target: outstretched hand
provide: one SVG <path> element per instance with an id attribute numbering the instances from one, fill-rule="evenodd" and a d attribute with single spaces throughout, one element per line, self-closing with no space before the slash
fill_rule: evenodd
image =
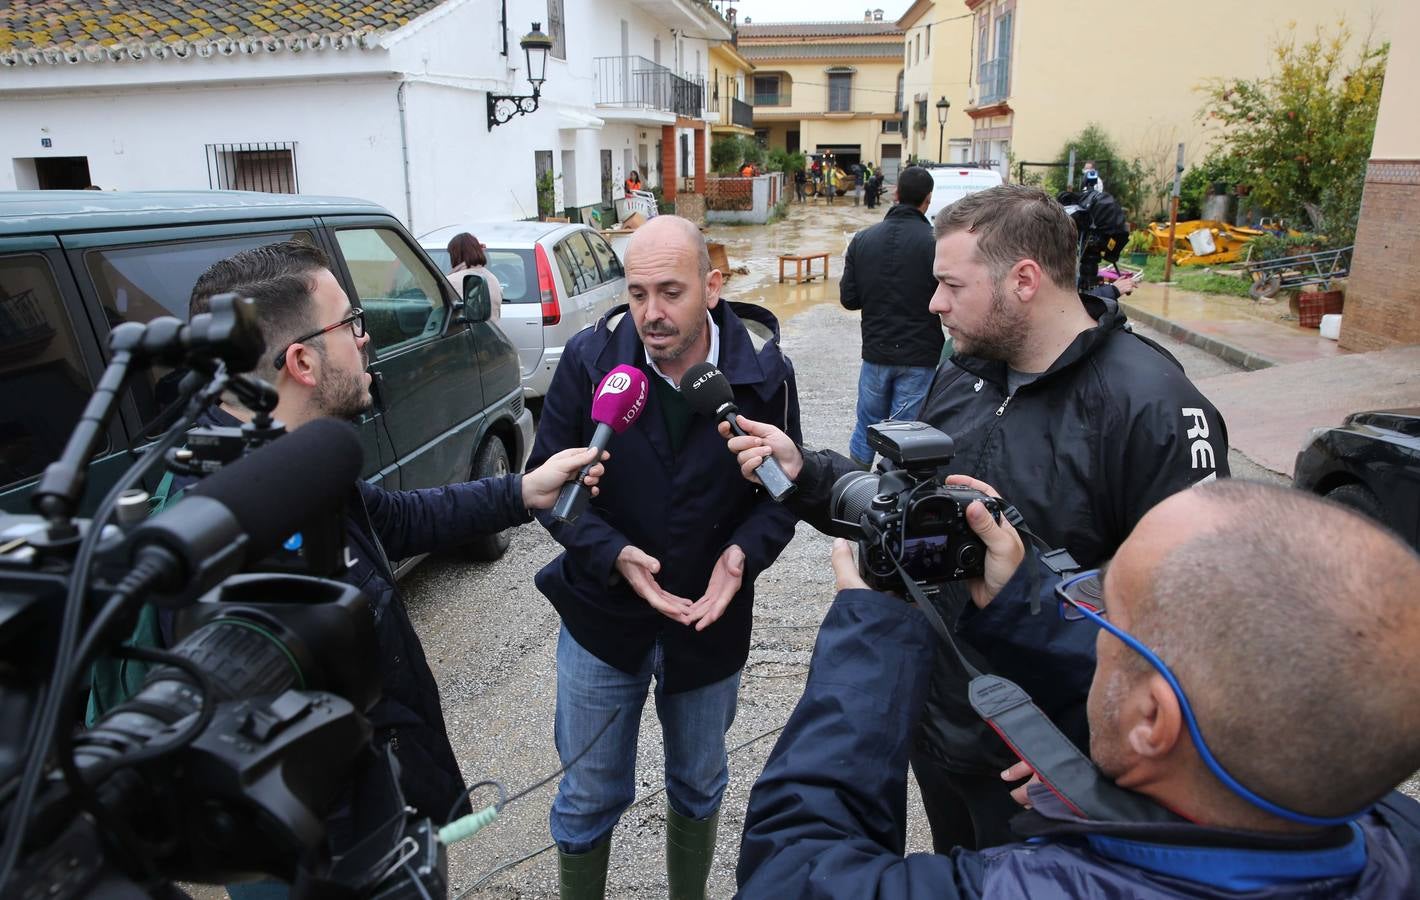
<path id="1" fill-rule="evenodd" d="M 563 486 L 575 479 L 582 467 L 593 461 L 595 451 L 590 447 L 566 449 L 555 454 L 536 469 L 523 475 L 522 482 L 522 499 L 527 509 L 545 509 L 553 506 Z M 605 471 L 603 464 L 599 461 L 582 481 L 595 497 L 600 490 L 595 486 Z M 602 451 L 600 460 L 609 459 L 609 452 Z"/>
<path id="2" fill-rule="evenodd" d="M 727 445 L 730 451 L 736 454 L 743 476 L 748 480 L 757 484 L 761 483 L 755 471 L 771 455 L 778 461 L 785 474 L 791 481 L 796 480 L 803 468 L 803 458 L 799 448 L 787 434 L 774 426 L 738 416 L 738 424 L 747 434 L 743 436 L 733 435 L 727 422 L 721 422 L 718 427 L 721 436 L 727 439 Z"/>

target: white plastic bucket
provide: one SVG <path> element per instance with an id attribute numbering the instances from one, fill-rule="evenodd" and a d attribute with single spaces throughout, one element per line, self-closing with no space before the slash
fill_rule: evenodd
<path id="1" fill-rule="evenodd" d="M 1334 340 L 1338 340 L 1341 326 L 1342 314 L 1326 314 L 1321 317 L 1319 328 L 1320 336 L 1327 339 Z"/>

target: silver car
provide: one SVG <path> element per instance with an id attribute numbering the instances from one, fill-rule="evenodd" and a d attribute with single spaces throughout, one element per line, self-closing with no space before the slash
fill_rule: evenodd
<path id="1" fill-rule="evenodd" d="M 610 244 L 595 230 L 581 224 L 534 222 L 503 222 L 451 225 L 428 233 L 419 238 L 422 246 L 446 274 L 452 267 L 446 245 L 460 232 L 469 232 L 486 246 L 487 267 L 498 279 L 503 296 L 499 326 L 514 344 L 519 354 L 524 396 L 531 398 L 544 396 L 567 341 L 580 330 L 590 327 L 623 298 L 626 283 L 622 264 Z"/>

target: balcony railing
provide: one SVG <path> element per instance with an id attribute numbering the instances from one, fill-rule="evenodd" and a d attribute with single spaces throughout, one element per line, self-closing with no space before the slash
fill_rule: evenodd
<path id="1" fill-rule="evenodd" d="M 731 121 L 733 125 L 749 128 L 753 128 L 753 106 L 737 98 L 731 98 Z"/>
<path id="2" fill-rule="evenodd" d="M 782 85 L 777 92 L 758 92 L 754 93 L 753 107 L 786 107 L 791 105 L 791 89 Z"/>
<path id="3" fill-rule="evenodd" d="M 1010 57 L 1002 57 L 978 65 L 978 80 L 980 91 L 978 104 L 983 105 L 1003 100 L 1008 97 Z"/>
<path id="4" fill-rule="evenodd" d="M 597 57 L 597 105 L 602 106 L 639 107 L 665 111 L 688 117 L 700 117 L 705 109 L 705 84 L 699 79 L 689 79 L 675 74 L 669 69 L 639 56 Z"/>

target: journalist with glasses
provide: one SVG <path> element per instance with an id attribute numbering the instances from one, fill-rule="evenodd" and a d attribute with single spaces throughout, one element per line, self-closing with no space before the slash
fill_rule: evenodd
<path id="1" fill-rule="evenodd" d="M 1144 516 L 1104 569 L 1058 575 L 1025 549 L 1016 530 L 975 502 L 966 517 L 987 548 L 984 576 L 967 585 L 979 617 L 990 618 L 977 640 L 1009 642 L 1017 628 L 1095 632 L 1097 662 L 1088 698 L 1090 758 L 1062 746 L 1012 683 L 977 672 L 970 702 L 1038 771 L 1011 826 L 1022 841 L 982 851 L 903 855 L 902 824 L 909 746 L 923 703 L 934 646 L 956 638 L 936 632 L 916 603 L 865 588 L 847 541 L 837 541 L 832 559 L 839 592 L 820 631 L 805 692 L 751 794 L 737 874 L 743 897 L 942 898 L 1015 897 L 1395 898 L 1420 896 L 1420 804 L 1397 790 L 1420 766 L 1420 559 L 1394 536 L 1356 513 L 1288 488 L 1225 479 L 1174 493 Z M 995 494 L 987 485 L 954 475 L 952 480 Z"/>
<path id="2" fill-rule="evenodd" d="M 482 535 L 531 521 L 531 509 L 550 507 L 563 485 L 594 459 L 589 447 L 563 450 L 532 471 L 419 490 L 387 491 L 361 480 L 351 486 L 344 524 L 346 573 L 340 579 L 360 587 L 371 601 L 380 658 L 366 661 L 380 672 L 382 697 L 368 713 L 377 750 L 390 749 L 399 762 L 404 800 L 421 815 L 440 823 L 469 810 L 462 776 L 452 749 L 441 710 L 438 687 L 398 589 L 391 561 L 466 545 Z M 213 296 L 229 292 L 253 299 L 259 328 L 270 353 L 253 373 L 272 383 L 279 399 L 272 415 L 291 432 L 320 417 L 354 420 L 372 406 L 365 313 L 352 305 L 321 248 L 292 240 L 250 249 L 218 262 L 199 278 L 190 299 L 190 315 L 206 312 Z M 201 426 L 235 426 L 252 419 L 252 413 L 227 397 L 198 419 Z M 350 805 L 345 803 L 326 825 L 337 851 L 358 837 Z M 286 895 L 284 884 L 230 885 L 235 900 Z M 101 684 L 97 675 L 94 695 L 116 703 L 130 684 Z M 171 621 L 167 621 L 152 642 L 171 642 Z M 598 462 L 585 482 L 593 486 L 604 470 Z"/>

